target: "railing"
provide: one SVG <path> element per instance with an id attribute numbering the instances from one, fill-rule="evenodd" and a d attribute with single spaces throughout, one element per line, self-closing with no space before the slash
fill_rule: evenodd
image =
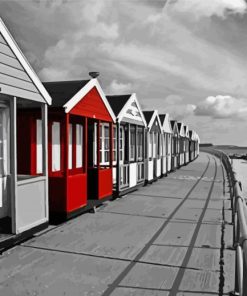
<path id="1" fill-rule="evenodd" d="M 230 193 L 231 198 L 232 218 L 232 222 L 234 226 L 233 231 L 233 246 L 235 249 L 236 254 L 235 261 L 235 290 L 231 295 L 247 296 L 247 232 L 247 211 L 246 200 L 242 196 L 242 192 L 240 184 L 237 180 L 230 161 L 229 157 L 223 152 L 211 149 L 204 148 L 203 150 L 212 154 L 220 158 L 226 170 L 229 183 Z"/>

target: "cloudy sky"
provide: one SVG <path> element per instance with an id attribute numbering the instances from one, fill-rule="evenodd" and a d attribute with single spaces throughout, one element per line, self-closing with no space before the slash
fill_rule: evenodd
<path id="1" fill-rule="evenodd" d="M 211 142 L 219 144 L 228 144 L 247 145 L 247 13 L 247 3 L 243 0 L 168 0 L 166 4 L 164 0 L 5 0 L 0 0 L 0 15 L 42 81 L 78 79 L 88 79 L 88 71 L 99 71 L 101 85 L 107 94 L 117 94 L 136 92 L 144 109 L 157 109 L 161 112 L 169 113 L 174 118 L 186 122 L 190 128 L 198 131 L 202 142 Z"/>

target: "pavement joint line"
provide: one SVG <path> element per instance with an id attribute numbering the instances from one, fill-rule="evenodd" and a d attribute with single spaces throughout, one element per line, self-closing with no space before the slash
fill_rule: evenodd
<path id="1" fill-rule="evenodd" d="M 163 244 L 155 243 L 151 245 L 153 246 L 168 247 L 173 247 L 180 248 L 178 247 L 184 248 L 188 248 L 188 245 L 183 245 L 167 244 Z M 200 249 L 215 250 L 219 250 L 220 252 L 220 247 L 213 247 L 209 246 L 211 247 L 203 246 L 195 246 L 194 249 Z"/>
<path id="2" fill-rule="evenodd" d="M 184 198 L 177 206 L 168 218 L 154 234 L 149 241 L 137 255 L 130 263 L 116 278 L 108 287 L 103 293 L 102 296 L 109 296 L 115 289 L 119 284 L 132 269 L 135 266 L 136 262 L 134 261 L 138 261 L 147 251 L 160 234 L 165 228 L 173 217 L 181 207 L 199 183 L 206 173 L 208 169 L 210 162 L 210 158 L 208 155 L 208 162 L 205 169 L 200 177 L 191 188 Z"/>
<path id="3" fill-rule="evenodd" d="M 100 211 L 101 213 L 112 214 L 124 215 L 129 216 L 137 217 L 150 218 L 161 219 L 163 220 L 167 218 L 163 216 L 155 216 L 149 215 L 133 214 L 124 213 L 112 211 Z"/>
<path id="4" fill-rule="evenodd" d="M 169 292 L 169 289 L 157 288 L 151 288 L 145 287 L 135 286 L 119 285 L 115 288 L 123 288 L 132 289 L 141 290 L 154 291 Z"/>
<path id="5" fill-rule="evenodd" d="M 159 198 L 174 199 L 172 200 L 176 199 L 180 199 L 179 200 L 183 199 L 183 197 L 176 197 L 168 196 L 170 197 L 166 196 L 154 195 L 145 194 L 141 194 L 142 193 L 138 194 L 130 194 L 131 197 L 131 195 L 134 196 L 132 195 L 136 196 L 140 196 L 151 197 Z"/>
<path id="6" fill-rule="evenodd" d="M 210 200 L 213 191 L 214 185 L 214 181 L 211 185 L 205 204 L 204 208 L 201 214 L 196 227 L 195 229 L 185 256 L 181 266 L 186 267 L 189 262 L 190 259 L 200 230 L 202 222 L 206 212 L 208 204 L 209 204 Z M 172 287 L 170 291 L 169 296 L 176 296 L 179 290 L 179 287 L 181 283 L 186 269 L 184 268 L 180 268 L 173 283 Z M 216 178 L 217 174 L 217 163 L 215 158 L 214 157 L 215 166 L 214 179 Z"/>
<path id="7" fill-rule="evenodd" d="M 132 261 L 141 264 L 143 264 L 155 266 L 164 267 L 178 268 L 180 267 L 175 265 L 169 264 L 164 264 L 155 262 L 145 261 L 144 260 L 138 261 L 125 258 L 123 258 L 108 256 L 93 254 L 82 252 L 71 251 L 55 249 L 41 247 L 26 245 L 21 245 L 22 247 L 35 249 L 48 251 L 53 252 L 63 253 L 68 254 L 75 255 L 92 257 L 97 258 L 112 260 L 117 261 L 131 262 Z M 187 269 L 196 270 L 202 270 L 198 268 L 188 267 L 187 268 Z"/>

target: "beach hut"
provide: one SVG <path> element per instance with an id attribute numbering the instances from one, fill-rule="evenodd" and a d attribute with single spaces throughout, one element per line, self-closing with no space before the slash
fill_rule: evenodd
<path id="1" fill-rule="evenodd" d="M 178 168 L 179 150 L 179 133 L 178 128 L 177 121 L 173 120 L 170 120 L 171 125 L 173 133 L 172 134 L 172 141 L 171 158 L 171 171 L 173 171 L 177 169 Z"/>
<path id="2" fill-rule="evenodd" d="M 36 75 L 1 19 L 0 20 L 0 249 L 7 247 L 30 236 L 35 232 L 47 227 L 48 223 L 48 195 L 47 156 L 47 105 L 51 103 L 51 98 Z M 29 113 L 32 108 L 37 109 L 38 117 L 29 120 Z"/>
<path id="3" fill-rule="evenodd" d="M 93 207 L 98 205 L 112 196 L 113 186 L 112 178 L 113 136 L 113 124 L 115 121 L 115 116 L 107 100 L 97 79 L 97 73 L 92 73 L 92 79 L 88 80 L 49 82 L 43 84 L 52 98 L 53 102 L 48 111 L 48 129 L 49 141 L 48 145 L 49 161 L 49 204 L 52 219 L 60 221 L 74 216 Z"/>
<path id="4" fill-rule="evenodd" d="M 184 157 L 185 161 L 185 164 L 188 164 L 189 162 L 189 128 L 186 124 L 184 127 L 185 141 L 185 153 Z"/>
<path id="5" fill-rule="evenodd" d="M 190 162 L 194 160 L 195 158 L 195 132 L 193 130 L 189 130 L 189 152 L 190 150 L 189 156 L 189 160 Z"/>
<path id="6" fill-rule="evenodd" d="M 147 184 L 154 181 L 161 177 L 161 150 L 162 128 L 157 109 L 153 111 L 144 111 L 143 113 L 147 123 L 147 139 L 146 143 L 147 155 L 146 180 Z"/>
<path id="7" fill-rule="evenodd" d="M 182 122 L 178 122 L 179 141 L 179 166 L 183 166 L 184 164 L 185 145 L 185 141 L 184 124 Z"/>
<path id="8" fill-rule="evenodd" d="M 172 129 L 169 118 L 169 114 L 161 114 L 159 115 L 162 128 L 163 135 L 162 140 L 162 175 L 166 175 L 170 170 L 171 172 L 171 153 L 172 133 Z"/>
<path id="9" fill-rule="evenodd" d="M 116 124 L 114 127 L 114 151 L 113 164 L 114 196 L 120 196 L 134 190 L 139 186 L 144 184 L 145 137 L 146 122 L 135 93 L 132 94 L 107 96 L 108 101 L 116 117 Z"/>
<path id="10" fill-rule="evenodd" d="M 195 141 L 195 157 L 198 157 L 199 153 L 200 139 L 198 134 L 196 132 Z"/>

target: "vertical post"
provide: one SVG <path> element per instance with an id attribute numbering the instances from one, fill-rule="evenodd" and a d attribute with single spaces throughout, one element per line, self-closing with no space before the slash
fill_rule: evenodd
<path id="1" fill-rule="evenodd" d="M 84 137 L 83 141 L 84 161 L 83 159 L 84 165 L 84 173 L 87 173 L 88 169 L 88 160 L 87 162 L 88 158 L 88 119 L 89 118 L 85 117 L 84 122 Z"/>
<path id="2" fill-rule="evenodd" d="M 110 147 L 109 145 L 110 153 L 110 168 L 112 168 L 113 164 L 113 124 L 111 123 L 109 123 L 110 135 Z"/>
<path id="3" fill-rule="evenodd" d="M 11 227 L 12 233 L 17 233 L 18 231 L 18 223 L 17 210 L 18 206 L 17 191 L 17 144 L 16 146 L 17 138 L 17 127 L 16 123 L 17 117 L 17 101 L 16 97 L 13 97 L 10 101 L 10 169 L 11 181 L 10 179 L 11 185 Z"/>
<path id="4" fill-rule="evenodd" d="M 128 156 L 127 163 L 130 164 L 130 156 L 131 154 L 130 149 L 131 145 L 129 144 L 131 144 L 130 135 L 130 125 L 128 122 L 127 126 L 128 136 Z"/>
<path id="5" fill-rule="evenodd" d="M 68 156 L 69 148 L 68 150 L 69 144 L 69 115 L 67 112 L 65 115 L 64 126 L 65 124 L 65 131 L 64 148 L 64 162 L 63 164 L 64 168 L 65 184 L 66 196 L 66 200 L 65 204 L 66 210 L 67 212 L 67 208 L 68 202 L 67 200 L 69 191 L 68 184 Z"/>
<path id="6" fill-rule="evenodd" d="M 47 104 L 42 104 L 41 107 L 42 130 L 42 153 L 43 165 L 42 163 L 43 169 L 43 174 L 45 177 L 45 213 L 45 218 L 49 219 L 49 208 L 48 189 L 48 109 Z"/>
<path id="7" fill-rule="evenodd" d="M 117 136 L 116 154 L 116 186 L 117 196 L 120 190 L 120 125 L 118 119 L 116 119 L 116 129 L 117 133 L 116 138 Z M 122 147 L 124 152 L 125 147 Z M 122 143 L 123 145 L 125 144 L 123 143 Z"/>
<path id="8" fill-rule="evenodd" d="M 99 171 L 100 165 L 100 126 L 101 122 L 99 119 L 97 122 L 97 167 Z M 103 135 L 103 126 L 102 128 L 102 137 Z M 103 143 L 102 144 L 103 146 Z"/>
<path id="9" fill-rule="evenodd" d="M 138 150 L 137 143 L 138 145 L 137 141 L 138 143 L 138 139 L 137 136 L 138 138 L 137 129 L 137 125 L 135 125 L 135 162 L 138 162 Z"/>

